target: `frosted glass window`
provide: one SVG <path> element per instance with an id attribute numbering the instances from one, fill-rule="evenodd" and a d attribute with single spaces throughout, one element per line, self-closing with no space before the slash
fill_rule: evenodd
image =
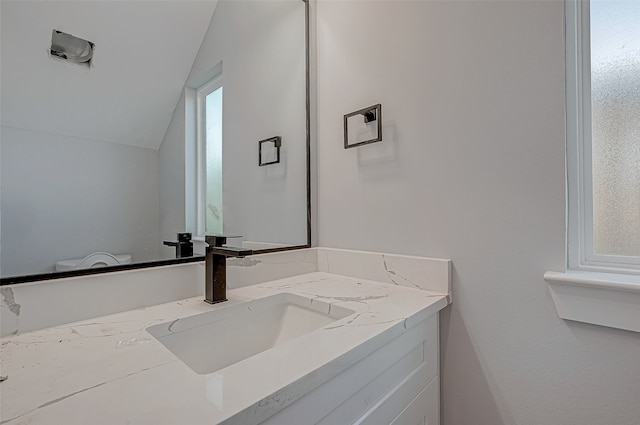
<path id="1" fill-rule="evenodd" d="M 640 0 L 592 0 L 590 5 L 591 73 L 593 213 L 593 249 L 595 254 L 630 256 L 640 256 Z"/>
<path id="2" fill-rule="evenodd" d="M 206 198 L 205 231 L 208 233 L 223 233 L 222 183 L 222 110 L 223 88 L 220 87 L 207 95 L 205 100 L 206 138 Z"/>

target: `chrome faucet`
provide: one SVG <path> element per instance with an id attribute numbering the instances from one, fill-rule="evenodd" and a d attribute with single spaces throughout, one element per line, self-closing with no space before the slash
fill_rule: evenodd
<path id="1" fill-rule="evenodd" d="M 223 246 L 228 238 L 234 236 L 220 235 L 205 235 L 205 242 L 209 245 L 206 249 L 205 254 L 205 302 L 212 304 L 227 301 L 226 294 L 226 261 L 227 257 L 235 257 L 242 258 L 248 255 L 252 255 L 253 251 L 249 249 Z"/>

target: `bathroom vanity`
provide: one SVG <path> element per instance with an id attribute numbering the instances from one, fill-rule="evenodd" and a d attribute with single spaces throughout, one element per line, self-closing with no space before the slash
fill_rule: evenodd
<path id="1" fill-rule="evenodd" d="M 228 290 L 228 302 L 209 306 L 199 296 L 5 337 L 2 341 L 0 374 L 9 378 L 0 384 L 2 396 L 0 415 L 3 424 L 118 424 L 343 424 L 352 423 L 389 424 L 439 424 L 439 381 L 438 312 L 449 304 L 449 261 L 336 250 L 312 249 L 305 252 L 267 254 L 230 266 L 230 279 L 252 284 Z M 299 267 L 312 267 L 317 270 L 262 282 L 251 282 L 259 275 L 286 274 Z"/>

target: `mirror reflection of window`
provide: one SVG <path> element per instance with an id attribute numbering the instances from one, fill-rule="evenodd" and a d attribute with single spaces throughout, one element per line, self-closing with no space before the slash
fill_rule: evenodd
<path id="1" fill-rule="evenodd" d="M 199 125 L 204 126 L 206 157 L 206 198 L 205 229 L 206 233 L 223 233 L 222 183 L 222 129 L 223 107 L 223 94 L 222 79 L 218 77 L 203 86 L 200 90 L 205 99 L 204 104 L 204 114 L 200 115 L 205 121 Z"/>

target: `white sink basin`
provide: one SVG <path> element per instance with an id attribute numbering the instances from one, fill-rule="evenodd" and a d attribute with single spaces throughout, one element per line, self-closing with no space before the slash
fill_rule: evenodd
<path id="1" fill-rule="evenodd" d="M 324 302 L 288 293 L 283 293 L 219 309 L 204 313 L 152 326 L 146 330 L 188 366 L 198 374 L 208 374 L 224 368 L 353 314 L 355 311 Z"/>

